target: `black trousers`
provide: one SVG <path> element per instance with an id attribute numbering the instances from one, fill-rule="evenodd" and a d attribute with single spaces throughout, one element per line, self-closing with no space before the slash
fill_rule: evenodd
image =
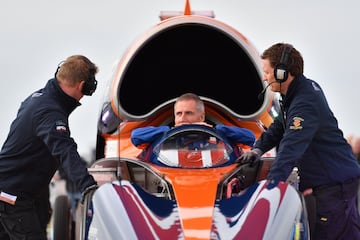
<path id="1" fill-rule="evenodd" d="M 340 240 L 360 240 L 360 217 L 357 208 L 357 193 L 359 185 L 359 179 L 352 179 L 343 183 L 319 187 L 313 189 L 313 195 L 315 199 L 316 206 L 315 223 L 315 227 L 312 232 L 312 239 L 319 240 L 329 240 L 333 239 Z"/>

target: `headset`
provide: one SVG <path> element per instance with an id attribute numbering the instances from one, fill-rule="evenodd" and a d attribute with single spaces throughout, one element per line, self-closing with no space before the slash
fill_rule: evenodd
<path id="1" fill-rule="evenodd" d="M 86 80 L 85 81 L 82 88 L 82 92 L 84 95 L 91 96 L 95 91 L 97 87 L 97 81 L 94 74 L 90 74 L 90 77 Z M 91 70 L 90 68 L 90 73 L 95 72 L 95 69 Z"/>
<path id="2" fill-rule="evenodd" d="M 91 96 L 95 91 L 97 87 L 97 81 L 95 78 L 95 69 L 92 63 L 87 61 L 85 62 L 88 62 L 90 67 L 89 72 L 89 78 L 85 80 L 85 81 L 82 88 L 82 92 L 84 95 Z M 55 78 L 61 66 L 65 61 L 61 61 L 58 65 L 58 66 L 55 73 Z"/>
<path id="3" fill-rule="evenodd" d="M 285 44 L 284 43 L 285 47 L 282 53 L 280 61 L 275 67 L 274 70 L 274 75 L 276 82 L 281 83 L 285 82 L 287 80 L 289 72 L 289 57 L 291 52 L 293 48 L 293 46 L 289 44 Z"/>

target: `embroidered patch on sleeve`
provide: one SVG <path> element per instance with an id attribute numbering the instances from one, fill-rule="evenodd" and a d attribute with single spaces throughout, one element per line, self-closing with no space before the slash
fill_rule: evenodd
<path id="1" fill-rule="evenodd" d="M 56 121 L 55 125 L 57 133 L 58 132 L 68 132 L 68 128 L 66 123 L 64 121 L 60 120 L 59 120 L 57 121 Z"/>
<path id="2" fill-rule="evenodd" d="M 301 129 L 304 127 L 301 125 L 304 120 L 303 118 L 298 117 L 294 117 L 293 120 L 293 122 L 291 126 L 290 125 L 290 129 L 297 130 Z"/>

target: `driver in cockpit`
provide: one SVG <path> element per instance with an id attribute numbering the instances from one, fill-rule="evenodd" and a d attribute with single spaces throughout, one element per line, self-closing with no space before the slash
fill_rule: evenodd
<path id="1" fill-rule="evenodd" d="M 205 122 L 205 108 L 204 103 L 198 95 L 191 93 L 186 93 L 178 97 L 174 105 L 174 115 L 175 127 L 187 124 L 196 124 L 203 125 L 209 127 L 213 127 L 213 126 Z M 166 132 L 170 130 L 170 126 L 160 126 L 156 127 L 152 126 L 147 127 L 139 128 L 133 130 L 131 136 L 131 140 L 134 145 L 139 148 L 145 148 L 151 143 L 163 136 Z M 236 144 L 241 144 L 246 145 L 251 147 L 255 141 L 255 136 L 253 132 L 247 129 L 234 126 L 228 126 L 217 124 L 215 127 L 216 131 L 221 135 L 223 135 Z M 144 159 L 146 154 L 144 151 L 140 154 L 139 158 Z"/>

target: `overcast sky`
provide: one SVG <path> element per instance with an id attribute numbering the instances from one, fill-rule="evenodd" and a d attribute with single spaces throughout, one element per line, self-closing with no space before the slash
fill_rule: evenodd
<path id="1" fill-rule="evenodd" d="M 78 144 L 80 154 L 87 158 L 95 147 L 96 137 L 96 125 L 100 105 L 105 89 L 105 85 L 110 76 L 113 64 L 138 37 L 160 21 L 158 16 L 161 10 L 183 10 L 185 0 L 107 0 L 103 1 L 87 0 L 2 0 L 0 8 L 0 68 L 1 72 L 0 105 L 1 110 L 0 127 L 0 144 L 4 142 L 11 122 L 15 117 L 21 101 L 34 91 L 44 86 L 48 79 L 52 78 L 59 62 L 74 54 L 84 54 L 99 66 L 100 71 L 97 77 L 99 82 L 98 89 L 92 97 L 84 97 L 81 101 L 82 105 L 73 112 L 70 118 L 70 127 L 72 135 Z M 319 83 L 322 87 L 345 135 L 353 134 L 360 136 L 360 107 L 358 106 L 360 94 L 360 68 L 359 64 L 360 44 L 360 2 L 356 0 L 341 1 L 337 0 L 245 0 L 191 0 L 192 10 L 213 10 L 217 19 L 235 28 L 249 39 L 260 53 L 271 45 L 277 42 L 289 42 L 302 53 L 305 61 L 305 75 Z"/>

